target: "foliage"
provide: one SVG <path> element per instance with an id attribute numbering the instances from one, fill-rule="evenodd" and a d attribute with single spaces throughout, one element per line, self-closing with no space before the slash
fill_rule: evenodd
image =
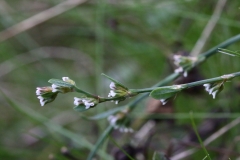
<path id="1" fill-rule="evenodd" d="M 86 159 L 94 150 L 103 159 L 112 155 L 112 148 L 119 148 L 106 138 L 109 132 L 120 147 L 131 142 L 134 136 L 148 120 L 146 108 L 148 99 L 143 99 L 144 93 L 139 94 L 136 98 L 127 97 L 117 105 L 110 102 L 100 103 L 95 107 L 81 113 L 73 110 L 73 97 L 78 96 L 78 93 L 58 94 L 54 101 L 41 108 L 34 92 L 34 88 L 45 86 L 50 78 L 60 79 L 64 76 L 69 77 L 75 81 L 78 89 L 89 91 L 96 101 L 94 94 L 103 97 L 108 97 L 110 81 L 100 75 L 104 73 L 123 83 L 128 88 L 146 88 L 160 81 L 160 86 L 173 86 L 172 80 L 178 76 L 170 66 L 168 62 L 173 53 L 190 51 L 200 36 L 214 9 L 216 1 L 129 1 L 89 1 L 50 19 L 32 28 L 1 42 L 4 35 L 0 33 L 0 79 L 2 93 L 0 98 L 2 115 L 0 118 L 1 136 L 2 134 L 0 154 L 1 159 L 34 159 L 39 160 L 46 159 L 50 155 L 54 155 L 56 159 L 68 159 L 59 149 L 65 146 L 70 149 L 70 153 L 79 159 Z M 188 89 L 181 90 L 173 102 L 174 113 L 151 113 L 156 120 L 164 119 L 155 126 L 157 132 L 152 137 L 151 146 L 146 149 L 151 160 L 155 151 L 163 151 L 170 146 L 170 142 L 173 138 L 181 141 L 189 132 L 185 129 L 192 126 L 189 120 L 189 111 L 193 111 L 196 125 L 200 127 L 206 117 L 215 119 L 221 127 L 239 116 L 239 88 L 238 77 L 229 83 L 225 83 L 224 89 L 214 101 L 206 92 L 187 94 Z M 238 56 L 239 42 L 234 42 L 226 51 L 225 46 L 216 46 L 239 33 L 239 22 L 235 19 L 239 16 L 238 1 L 227 2 L 218 22 L 210 36 L 203 51 L 216 47 L 220 50 Z M 48 0 L 35 1 L 10 1 L 1 1 L 0 7 L 1 13 L 0 30 L 2 31 L 40 12 L 57 5 L 63 1 Z M 214 52 L 214 56 L 208 57 L 198 68 L 204 80 L 239 71 L 240 66 L 239 59 Z M 238 127 L 232 129 L 212 144 L 204 146 L 213 160 L 227 155 L 227 158 L 235 159 L 240 155 L 232 152 L 221 153 L 211 148 L 219 148 L 220 145 L 238 152 L 240 147 L 237 141 Z M 113 131 L 106 120 L 109 115 L 115 115 L 128 108 L 130 124 L 135 131 L 134 133 L 116 135 L 119 131 Z M 189 156 L 189 159 L 197 159 L 206 155 L 200 151 Z M 224 113 L 210 112 L 216 108 L 220 108 Z M 174 127 L 168 123 L 170 119 L 175 119 Z M 64 83 L 71 91 L 75 86 Z M 204 142 L 206 137 L 199 133 Z M 5 98 L 5 93 L 10 101 Z"/>

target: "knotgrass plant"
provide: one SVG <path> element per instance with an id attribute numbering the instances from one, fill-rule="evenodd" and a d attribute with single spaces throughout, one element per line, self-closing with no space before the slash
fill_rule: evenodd
<path id="1" fill-rule="evenodd" d="M 181 75 L 182 74 L 186 77 L 188 72 L 193 68 L 203 62 L 208 58 L 217 52 L 217 48 L 222 53 L 228 54 L 232 56 L 239 56 L 239 53 L 220 48 L 226 47 L 231 44 L 239 40 L 240 40 L 240 35 L 236 35 L 238 36 L 233 37 L 219 45 L 200 55 L 196 57 L 182 56 L 178 55 L 174 56 L 174 64 L 178 67 L 173 74 L 167 77 L 153 87 L 149 88 L 139 89 L 130 89 L 123 84 L 116 80 L 104 74 L 101 74 L 111 81 L 110 86 L 110 92 L 107 98 L 90 93 L 81 89 L 77 87 L 76 82 L 67 77 L 63 77 L 62 80 L 56 79 L 50 79 L 49 82 L 53 86 L 43 87 L 38 87 L 36 93 L 39 99 L 42 106 L 55 100 L 55 99 L 59 93 L 64 93 L 75 92 L 80 93 L 81 97 L 74 97 L 74 110 L 81 112 L 91 109 L 95 109 L 99 103 L 110 101 L 115 102 L 116 104 L 127 99 L 138 95 L 144 93 L 144 94 L 128 104 L 122 109 L 114 109 L 114 111 L 109 111 L 106 113 L 101 113 L 101 116 L 95 116 L 95 119 L 104 118 L 108 117 L 108 120 L 110 124 L 109 126 L 100 137 L 95 146 L 92 150 L 88 157 L 88 160 L 92 159 L 102 143 L 112 131 L 114 129 L 118 129 L 122 132 L 134 132 L 129 126 L 130 126 L 128 114 L 135 108 L 137 103 L 149 94 L 150 97 L 157 99 L 161 101 L 163 105 L 170 99 L 177 96 L 183 90 L 196 86 L 203 85 L 208 93 L 212 95 L 215 100 L 217 94 L 218 94 L 222 91 L 224 87 L 224 83 L 231 80 L 236 77 L 240 76 L 240 72 L 232 73 L 213 78 L 190 83 L 168 86 L 164 86 Z M 196 128 L 195 124 L 192 119 L 194 126 L 195 133 L 196 132 Z M 210 158 L 205 148 L 204 149 L 209 159 Z M 202 141 L 197 133 L 200 142 Z"/>
<path id="2" fill-rule="evenodd" d="M 0 155 L 1 159 L 33 159 L 38 160 L 47 159 L 49 154 L 54 155 L 56 160 L 66 160 L 59 151 L 62 146 L 68 147 L 73 154 L 80 159 L 85 159 L 91 150 L 93 156 L 103 160 L 110 159 L 108 151 L 113 151 L 112 145 L 108 138 L 110 133 L 120 145 L 133 143 L 129 141 L 140 132 L 135 122 L 144 118 L 143 122 L 149 120 L 142 115 L 149 113 L 143 109 L 149 93 L 140 93 L 136 96 L 122 101 L 117 105 L 113 103 L 101 103 L 91 107 L 94 102 L 87 99 L 90 107 L 87 111 L 80 113 L 71 111 L 74 96 L 77 104 L 84 94 L 70 92 L 63 94 L 54 92 L 48 101 L 47 108 L 39 106 L 33 88 L 46 85 L 49 78 L 56 78 L 67 76 L 76 81 L 78 88 L 107 98 L 108 85 L 112 82 L 99 75 L 103 72 L 122 82 L 129 88 L 145 88 L 150 86 L 160 79 L 164 79 L 169 73 L 170 69 L 165 60 L 170 54 L 180 50 L 189 51 L 201 34 L 206 23 L 212 17 L 215 1 L 188 1 L 184 0 L 176 1 L 104 1 L 66 0 L 61 2 L 54 0 L 29 1 L 2 0 L 0 6 L 0 14 L 1 18 L 0 25 L 1 30 L 0 37 L 0 67 L 1 89 L 18 107 L 20 111 L 11 103 L 4 103 L 4 96 L 0 97 L 1 103 L 1 111 L 0 122 L 2 139 L 1 140 Z M 164 149 L 170 144 L 161 142 L 174 138 L 182 139 L 181 131 L 185 134 L 189 133 L 184 126 L 189 125 L 189 110 L 194 110 L 194 118 L 201 122 L 202 118 L 211 117 L 220 122 L 222 118 L 235 118 L 239 117 L 238 96 L 236 89 L 237 80 L 233 79 L 215 99 L 205 93 L 195 96 L 180 92 L 175 96 L 173 105 L 174 113 L 153 115 L 156 119 L 174 118 L 175 126 L 167 125 L 167 131 L 164 127 L 165 123 L 157 123 L 156 129 L 160 128 L 153 138 L 163 137 L 166 132 L 168 137 L 150 143 L 155 147 L 146 147 L 149 151 L 148 160 L 152 155 L 151 151 Z M 222 15 L 211 32 L 205 46 L 204 50 L 221 42 L 239 32 L 238 11 L 239 1 L 229 1 L 224 5 Z M 204 63 L 199 70 L 204 78 L 210 78 L 238 71 L 240 65 L 230 57 L 223 55 L 216 55 Z M 231 134 L 223 135 L 215 143 L 216 148 L 221 149 L 224 145 L 231 150 L 234 146 L 233 139 L 237 139 L 238 132 L 237 128 L 229 130 Z M 124 119 L 116 123 L 119 129 L 127 125 L 129 131 L 133 128 L 135 132 L 128 134 L 120 134 L 107 120 L 114 122 L 114 117 L 122 117 L 126 117 L 126 125 Z M 224 113 L 209 113 L 208 111 L 221 106 Z M 178 73 L 174 73 L 168 82 L 159 86 L 170 86 L 173 77 L 177 77 Z M 202 159 L 204 155 L 200 155 L 196 153 L 192 155 L 191 159 Z M 181 48 L 171 45 L 177 41 L 185 45 Z M 43 12 L 46 16 L 42 19 L 33 18 Z M 212 158 L 216 152 L 206 145 Z M 87 2 L 80 5 L 73 4 L 73 2 L 82 1 Z M 177 66 L 180 74 L 189 72 L 180 72 L 185 67 Z M 239 144 L 233 149 L 229 153 L 233 154 L 233 150 L 239 150 Z M 93 145 L 98 137 L 98 145 Z M 217 153 L 221 156 L 229 152 Z M 232 48 L 238 48 L 238 42 Z M 100 156 L 103 151 L 107 156 Z M 33 141 L 29 141 L 31 137 L 35 137 Z M 166 101 L 162 102 L 167 102 L 166 107 L 171 104 Z M 162 156 L 155 155 L 155 159 Z M 40 116 L 45 117 L 43 122 Z M 184 60 L 192 60 L 191 57 Z M 42 99 L 42 105 L 46 103 Z M 60 127 L 64 130 L 55 129 Z M 53 17 L 54 12 L 58 14 Z M 61 5 L 67 3 L 71 5 Z"/>

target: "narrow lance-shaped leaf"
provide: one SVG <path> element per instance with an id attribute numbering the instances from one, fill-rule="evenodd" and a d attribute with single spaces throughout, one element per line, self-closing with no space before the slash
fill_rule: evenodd
<path id="1" fill-rule="evenodd" d="M 122 85 L 120 86 L 126 89 L 129 89 L 127 88 L 123 85 L 123 84 L 116 80 L 103 73 L 100 75 L 102 75 L 109 79 L 113 82 L 114 82 L 119 85 Z"/>
<path id="2" fill-rule="evenodd" d="M 157 99 L 167 99 L 174 96 L 180 91 L 182 90 L 181 86 L 177 85 L 177 86 L 160 87 L 160 88 L 153 90 L 150 94 L 151 97 Z"/>
<path id="3" fill-rule="evenodd" d="M 62 81 L 64 80 L 55 79 L 51 79 L 47 82 L 60 86 L 67 87 L 73 87 L 74 85 L 68 82 Z"/>
<path id="4" fill-rule="evenodd" d="M 231 51 L 226 49 L 218 48 L 218 52 L 232 56 L 236 56 L 240 57 L 240 51 Z"/>

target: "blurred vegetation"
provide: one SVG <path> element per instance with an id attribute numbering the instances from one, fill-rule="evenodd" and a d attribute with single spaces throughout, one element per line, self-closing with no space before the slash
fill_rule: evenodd
<path id="1" fill-rule="evenodd" d="M 102 72 L 114 77 L 130 88 L 148 88 L 174 71 L 168 58 L 178 51 L 190 52 L 197 41 L 211 16 L 218 0 L 203 1 L 199 0 L 120 0 L 98 1 L 90 0 L 70 10 L 48 20 L 32 28 L 5 40 L 0 43 L 0 77 L 1 89 L 14 104 L 8 102 L 5 96 L 0 96 L 1 105 L 0 128 L 0 159 L 14 159 L 21 160 L 29 159 L 42 160 L 54 156 L 56 160 L 65 160 L 70 159 L 60 150 L 64 145 L 70 150 L 72 155 L 78 159 L 84 160 L 100 135 L 109 125 L 105 119 L 100 121 L 88 121 L 80 115 L 92 116 L 117 106 L 113 103 L 104 103 L 95 108 L 83 113 L 78 113 L 73 110 L 73 98 L 77 93 L 59 95 L 54 102 L 41 107 L 35 93 L 35 87 L 50 85 L 46 82 L 52 78 L 60 78 L 66 76 L 76 81 L 80 88 L 106 97 L 109 90 L 109 81 L 101 76 Z M 185 136 L 190 134 L 191 124 L 189 112 L 193 111 L 196 123 L 200 127 L 207 118 L 212 118 L 218 129 L 240 116 L 239 103 L 240 84 L 238 77 L 231 82 L 226 84 L 224 89 L 214 101 L 205 91 L 198 93 L 194 90 L 190 93 L 179 94 L 172 104 L 169 117 L 162 116 L 165 112 L 161 110 L 161 114 L 155 114 L 147 118 L 149 103 L 149 99 L 144 99 L 131 114 L 134 120 L 132 127 L 137 131 L 149 119 L 154 119 L 157 123 L 151 142 L 144 150 L 148 152 L 148 160 L 157 151 L 165 152 L 171 145 L 173 139 L 182 140 Z M 64 2 L 63 0 L 7 0 L 0 0 L 0 32 L 38 13 Z M 227 1 L 220 18 L 202 51 L 209 49 L 239 33 L 240 25 L 240 1 Z M 219 159 L 227 158 L 235 159 L 240 156 L 239 126 L 230 130 L 215 141 L 206 147 L 212 159 Z M 222 54 L 216 54 L 197 68 L 202 79 L 239 71 L 240 65 L 239 60 Z M 128 145 L 132 139 L 133 134 L 119 133 L 115 130 L 111 137 L 121 146 Z M 117 147 L 110 141 L 106 141 L 102 148 L 101 157 L 112 156 Z M 200 148 L 199 151 L 191 155 L 188 159 L 202 159 L 206 156 Z M 228 48 L 234 50 L 240 50 L 238 42 Z M 200 138 L 204 140 L 214 132 L 210 133 Z M 185 145 L 189 148 L 195 148 L 197 144 L 191 145 Z M 118 106 L 128 102 L 132 99 L 122 102 Z M 221 115 L 217 114 L 221 111 Z"/>

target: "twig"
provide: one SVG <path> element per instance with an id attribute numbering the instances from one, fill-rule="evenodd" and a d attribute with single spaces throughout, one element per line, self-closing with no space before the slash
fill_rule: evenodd
<path id="1" fill-rule="evenodd" d="M 225 6 L 225 4 L 227 0 L 219 0 L 217 4 L 213 14 L 205 27 L 201 35 L 201 36 L 198 40 L 191 52 L 190 55 L 195 56 L 196 56 L 200 53 L 204 46 L 210 36 L 212 31 L 216 25 L 218 20 L 219 20 L 220 16 L 224 6 Z"/>
<path id="2" fill-rule="evenodd" d="M 87 1 L 88 0 L 70 0 L 63 2 L 51 8 L 46 10 L 39 13 L 12 26 L 1 32 L 0 33 L 0 42 L 4 41 L 18 34 L 34 27 L 48 20 L 65 12 Z"/>
<path id="3" fill-rule="evenodd" d="M 204 145 L 206 146 L 216 139 L 218 138 L 229 130 L 234 127 L 240 123 L 240 118 L 238 118 L 236 119 L 230 123 L 223 127 L 219 130 L 213 134 L 208 138 L 204 141 Z M 198 150 L 194 149 L 190 149 L 186 151 L 184 151 L 172 157 L 171 156 L 171 160 L 179 160 L 184 158 L 196 152 Z"/>

